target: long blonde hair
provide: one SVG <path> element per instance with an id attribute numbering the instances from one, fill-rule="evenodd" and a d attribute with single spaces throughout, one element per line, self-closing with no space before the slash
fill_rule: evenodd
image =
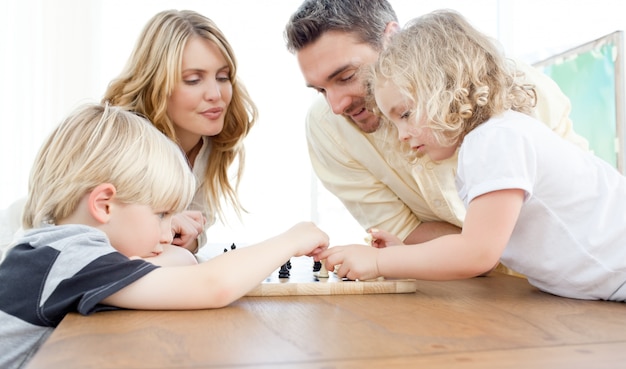
<path id="1" fill-rule="evenodd" d="M 255 105 L 244 86 L 237 78 L 237 62 L 232 48 L 222 32 L 213 21 L 193 11 L 185 10 L 168 10 L 156 14 L 145 26 L 127 63 L 121 74 L 109 84 L 103 100 L 146 116 L 160 131 L 178 143 L 173 123 L 167 114 L 167 101 L 177 82 L 182 79 L 182 57 L 185 45 L 193 37 L 202 37 L 218 46 L 229 65 L 233 93 L 231 102 L 226 112 L 223 130 L 217 135 L 211 137 L 211 152 L 204 179 L 204 195 L 210 211 L 224 219 L 223 201 L 233 206 L 238 215 L 244 210 L 240 202 L 237 189 L 244 169 L 245 153 L 243 141 L 256 121 L 258 113 Z M 238 165 L 233 185 L 230 180 L 228 169 L 236 160 Z"/>
<path id="2" fill-rule="evenodd" d="M 372 71 L 370 89 L 374 89 L 378 81 L 391 81 L 415 106 L 414 112 L 418 117 L 424 115 L 439 144 L 448 145 L 459 144 L 467 133 L 493 116 L 510 109 L 530 114 L 536 102 L 534 86 L 520 83 L 519 79 L 522 75 L 509 60 L 504 57 L 496 42 L 474 28 L 459 14 L 450 10 L 439 10 L 409 21 L 401 31 L 393 37 L 389 45 L 381 54 Z"/>
<path id="3" fill-rule="evenodd" d="M 148 205 L 155 209 L 166 209 L 175 212 L 183 211 L 192 199 L 195 189 L 195 180 L 179 147 L 153 127 L 146 119 L 117 107 L 94 104 L 87 104 L 76 109 L 53 131 L 42 146 L 31 170 L 27 199 L 22 218 L 23 227 L 27 229 L 47 224 L 55 224 L 71 215 L 84 195 L 102 183 L 112 183 L 116 188 L 116 199 L 122 202 Z"/>

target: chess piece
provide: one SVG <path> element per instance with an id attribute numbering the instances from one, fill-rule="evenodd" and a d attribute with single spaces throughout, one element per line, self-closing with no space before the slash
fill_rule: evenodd
<path id="1" fill-rule="evenodd" d="M 280 269 L 278 273 L 278 277 L 281 278 L 289 278 L 290 274 L 289 268 L 288 267 L 286 262 L 285 264 L 281 265 Z"/>
<path id="2" fill-rule="evenodd" d="M 329 278 L 329 274 L 327 268 L 326 270 L 325 263 L 323 262 L 321 262 L 321 266 L 320 270 L 318 274 L 318 278 Z"/>
<path id="3" fill-rule="evenodd" d="M 235 250 L 236 248 L 236 246 L 233 242 L 230 247 L 231 250 Z M 229 250 L 226 248 L 224 248 L 223 252 L 225 253 Z"/>
<path id="4" fill-rule="evenodd" d="M 313 268 L 313 272 L 319 272 L 321 268 L 321 262 L 319 261 L 314 261 Z"/>

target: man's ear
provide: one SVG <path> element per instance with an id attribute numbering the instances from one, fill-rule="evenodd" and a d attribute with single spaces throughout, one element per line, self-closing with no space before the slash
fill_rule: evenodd
<path id="1" fill-rule="evenodd" d="M 401 29 L 400 25 L 397 22 L 393 21 L 387 24 L 384 31 L 383 38 L 383 47 L 386 48 L 389 41 L 392 36 L 400 31 Z"/>
<path id="2" fill-rule="evenodd" d="M 97 186 L 89 193 L 88 200 L 88 208 L 89 212 L 94 219 L 103 224 L 107 224 L 109 220 L 111 203 L 116 193 L 116 189 L 115 186 L 109 183 L 105 183 Z"/>

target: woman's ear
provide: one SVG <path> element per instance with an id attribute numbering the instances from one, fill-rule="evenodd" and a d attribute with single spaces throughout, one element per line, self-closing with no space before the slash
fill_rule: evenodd
<path id="1" fill-rule="evenodd" d="M 89 193 L 88 200 L 88 208 L 89 212 L 94 219 L 103 224 L 107 224 L 109 220 L 111 203 L 116 193 L 116 189 L 115 186 L 109 183 L 105 183 L 97 186 Z"/>

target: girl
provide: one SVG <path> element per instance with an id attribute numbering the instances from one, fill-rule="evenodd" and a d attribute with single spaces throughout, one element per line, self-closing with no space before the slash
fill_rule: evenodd
<path id="1" fill-rule="evenodd" d="M 330 269 L 339 264 L 338 275 L 354 279 L 368 279 L 380 276 L 438 280 L 469 278 L 489 272 L 499 261 L 526 276 L 531 284 L 546 292 L 571 298 L 625 301 L 626 294 L 626 178 L 604 161 L 560 138 L 544 125 L 528 115 L 536 99 L 533 87 L 520 84 L 515 73 L 493 41 L 473 28 L 463 17 L 453 11 L 437 11 L 410 22 L 391 42 L 374 67 L 370 84 L 379 110 L 393 124 L 402 146 L 409 150 L 410 159 L 426 155 L 434 161 L 443 160 L 458 152 L 457 183 L 458 192 L 467 209 L 462 232 L 419 244 L 393 247 L 402 244 L 400 239 L 384 231 L 372 231 L 376 248 L 353 245 L 331 248 L 319 255 Z"/>

